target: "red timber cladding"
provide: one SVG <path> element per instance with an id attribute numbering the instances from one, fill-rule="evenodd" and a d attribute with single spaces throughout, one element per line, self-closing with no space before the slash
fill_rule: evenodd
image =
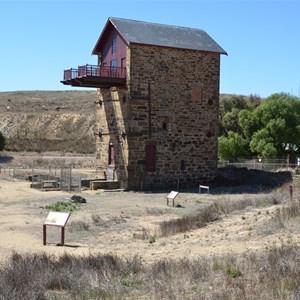
<path id="1" fill-rule="evenodd" d="M 102 62 L 101 60 L 102 65 L 109 66 L 111 65 L 111 61 L 116 60 L 117 60 L 117 67 L 126 67 L 126 44 L 124 40 L 120 35 L 115 28 L 111 28 L 106 36 L 106 39 L 104 40 L 103 47 L 101 47 Z M 113 39 L 116 39 L 116 50 L 114 54 L 113 55 L 112 48 Z"/>

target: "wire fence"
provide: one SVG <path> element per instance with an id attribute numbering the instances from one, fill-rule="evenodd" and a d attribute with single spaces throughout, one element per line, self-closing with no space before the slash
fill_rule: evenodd
<path id="1" fill-rule="evenodd" d="M 94 168 L 83 168 L 72 165 L 62 165 L 64 166 L 50 165 L 48 167 L 42 166 L 35 166 L 29 167 L 28 165 L 23 167 L 19 166 L 14 166 L 7 164 L 0 164 L 0 179 L 11 180 L 9 181 L 20 180 L 26 180 L 30 181 L 31 187 L 43 190 L 54 190 L 73 191 L 80 192 L 83 185 L 87 186 L 91 181 L 99 179 L 99 172 Z M 300 159 L 292 163 L 287 159 L 253 159 L 241 158 L 234 161 L 218 161 L 218 167 L 235 166 L 233 167 L 261 170 L 273 172 L 290 169 L 294 169 L 296 174 L 300 173 Z"/>
<path id="2" fill-rule="evenodd" d="M 218 167 L 234 166 L 238 168 L 243 168 L 261 170 L 273 172 L 276 172 L 282 170 L 291 169 L 295 169 L 300 168 L 300 159 L 292 162 L 287 158 L 277 159 L 264 159 L 260 158 L 250 159 L 244 158 L 240 158 L 233 161 L 218 161 Z"/>
<path id="3" fill-rule="evenodd" d="M 77 168 L 72 165 L 57 166 L 39 167 L 27 167 L 13 166 L 2 164 L 0 164 L 0 179 L 3 179 L 11 181 L 20 180 L 28 180 L 32 188 L 40 189 L 45 191 L 56 190 L 70 191 L 80 192 L 82 187 L 82 180 L 84 179 L 88 180 L 89 179 L 93 180 L 93 179 L 97 178 L 96 170 L 88 168 L 87 169 Z"/>
<path id="4" fill-rule="evenodd" d="M 61 167 L 60 185 L 60 189 L 66 191 L 81 191 L 81 176 L 77 175 L 72 173 L 72 166 L 65 166 Z"/>

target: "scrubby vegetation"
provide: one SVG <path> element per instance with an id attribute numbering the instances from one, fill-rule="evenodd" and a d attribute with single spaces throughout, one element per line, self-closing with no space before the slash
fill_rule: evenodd
<path id="1" fill-rule="evenodd" d="M 95 153 L 95 139 L 93 130 L 95 123 L 95 102 L 97 98 L 96 91 L 23 91 L 21 92 L 4 92 L 0 93 L 0 113 L 1 119 L 0 123 L 2 131 L 6 138 L 5 150 L 10 151 L 29 151 L 44 152 L 55 151 L 79 153 Z"/>
<path id="2" fill-rule="evenodd" d="M 247 253 L 240 255 L 232 254 L 207 258 L 191 259 L 184 257 L 180 260 L 162 259 L 151 264 L 143 262 L 138 256 L 128 258 L 120 257 L 110 254 L 91 255 L 86 257 L 77 257 L 67 254 L 57 257 L 44 254 L 21 255 L 16 253 L 12 256 L 9 264 L 1 267 L 0 278 L 0 299 L 20 299 L 133 299 L 297 299 L 300 295 L 300 248 L 291 242 L 287 241 L 279 245 L 271 245 L 264 253 Z"/>
<path id="3" fill-rule="evenodd" d="M 300 295 L 300 249 L 292 237 L 287 234 L 281 236 L 277 243 L 270 243 L 261 251 L 251 251 L 240 253 L 200 256 L 196 258 L 189 258 L 188 254 L 179 259 L 166 258 L 162 259 L 145 260 L 138 256 L 118 256 L 111 253 L 103 254 L 91 254 L 87 256 L 75 256 L 68 254 L 56 256 L 43 253 L 37 254 L 24 254 L 14 253 L 11 257 L 9 262 L 0 266 L 0 299 L 123 299 L 298 299 Z M 264 230 L 273 230 L 278 231 L 285 228 L 289 223 L 293 222 L 298 224 L 300 216 L 300 202 L 296 197 L 290 198 L 286 190 L 280 189 L 274 192 L 256 197 L 248 196 L 241 196 L 241 201 L 232 201 L 228 198 L 218 199 L 197 213 L 183 217 L 172 223 L 167 221 L 160 223 L 160 230 L 164 229 L 159 236 L 144 231 L 143 237 L 147 243 L 156 245 L 160 237 L 186 232 L 186 237 L 194 228 L 198 228 L 223 216 L 250 207 L 278 207 L 271 219 L 260 228 L 249 227 L 249 233 L 255 230 L 265 234 Z M 73 230 L 89 230 L 89 225 L 100 226 L 105 226 L 104 222 L 99 215 L 93 214 L 91 223 L 87 226 L 88 222 L 78 221 L 71 226 Z M 135 239 L 143 236 L 134 236 Z M 242 220 L 247 218 L 242 215 Z"/>
<path id="4" fill-rule="evenodd" d="M 93 153 L 95 149 L 94 127 L 95 123 L 95 102 L 98 98 L 95 91 L 34 91 L 30 92 L 14 92 L 0 93 L 0 108 L 2 133 L 6 136 L 6 151 L 34 151 L 38 152 L 51 151 L 86 153 Z M 300 106 L 299 98 L 283 93 L 272 95 L 264 100 L 256 95 L 245 96 L 220 94 L 220 127 L 219 156 L 223 159 L 233 159 L 237 157 L 259 155 L 269 158 L 288 154 L 292 156 L 299 153 L 299 142 Z"/>
<path id="5" fill-rule="evenodd" d="M 159 228 L 160 236 L 164 236 L 162 237 L 173 235 L 179 233 L 183 233 L 188 231 L 206 226 L 208 223 L 213 222 L 220 219 L 224 214 L 229 214 L 235 211 L 239 211 L 251 206 L 254 207 L 263 207 L 281 203 L 287 200 L 287 195 L 285 192 L 284 194 L 278 191 L 274 191 L 274 192 L 268 195 L 256 199 L 250 196 L 246 197 L 241 197 L 241 199 L 237 201 L 229 201 L 225 198 L 217 200 L 212 204 L 200 209 L 193 214 L 187 215 L 181 218 L 173 219 L 163 222 L 159 224 Z M 295 204 L 294 203 L 292 210 L 293 212 Z M 147 236 L 150 234 L 149 232 Z M 300 209 L 299 212 L 300 215 Z"/>
<path id="6" fill-rule="evenodd" d="M 77 211 L 80 209 L 80 205 L 79 203 L 75 203 L 69 202 L 58 201 L 58 202 L 45 206 L 45 209 L 53 211 L 62 212 L 72 212 Z"/>
<path id="7" fill-rule="evenodd" d="M 8 138 L 6 145 L 5 150 L 19 152 L 24 151 L 41 153 L 42 152 L 61 151 L 65 152 L 87 154 L 95 152 L 95 145 L 94 136 L 91 135 L 79 138 L 76 134 L 76 131 L 74 130 L 73 134 L 68 136 L 64 134 L 66 138 L 47 139 L 43 137 L 35 136 L 33 139 L 25 137 L 25 134 L 18 132 Z"/>

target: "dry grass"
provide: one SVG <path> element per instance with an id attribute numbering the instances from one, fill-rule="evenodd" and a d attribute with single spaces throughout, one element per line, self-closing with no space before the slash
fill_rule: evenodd
<path id="1" fill-rule="evenodd" d="M 79 221 L 74 221 L 70 222 L 70 225 L 69 223 L 68 228 L 70 232 L 81 231 L 88 231 L 90 228 L 90 224 L 87 222 L 83 220 L 77 220 Z"/>
<path id="2" fill-rule="evenodd" d="M 44 254 L 36 254 L 23 256 L 19 254 L 15 253 L 12 257 L 9 265 L 1 268 L 0 279 L 0 298 L 3 299 L 94 299 L 122 299 L 124 294 L 128 290 L 132 289 L 131 283 L 134 283 L 134 274 L 138 273 L 141 265 L 139 258 L 135 257 L 128 259 L 122 259 L 110 254 L 77 258 L 66 254 L 58 258 Z M 59 292 L 60 297 L 54 297 Z"/>
<path id="3" fill-rule="evenodd" d="M 203 227 L 209 222 L 212 222 L 220 218 L 220 213 L 218 208 L 214 204 L 209 206 L 205 207 L 197 212 L 196 214 L 190 215 L 185 216 L 181 218 L 173 219 L 160 223 L 160 235 L 164 237 L 172 235 L 179 233 L 183 233 L 191 230 Z"/>
<path id="4" fill-rule="evenodd" d="M 68 254 L 57 256 L 46 254 L 13 254 L 9 262 L 0 266 L 0 299 L 137 299 L 280 299 L 300 299 L 300 249 L 287 232 L 291 223 L 299 228 L 300 207 L 299 198 L 289 199 L 287 191 L 280 189 L 269 194 L 255 195 L 241 195 L 240 200 L 234 200 L 228 195 L 213 199 L 209 205 L 204 206 L 195 213 L 183 216 L 171 221 L 162 222 L 158 226 L 166 237 L 196 229 L 227 215 L 252 209 L 258 212 L 257 208 L 272 211 L 264 223 L 259 224 L 267 230 L 281 233 L 281 237 L 277 243 L 271 243 L 261 251 L 250 251 L 239 253 L 212 255 L 202 255 L 196 258 L 188 258 L 187 254 L 175 259 L 170 258 L 145 260 L 138 256 L 126 257 L 110 254 L 91 254 L 87 256 L 75 256 Z M 105 218 L 95 212 L 90 218 L 83 222 L 79 220 L 70 225 L 75 231 L 92 230 L 92 226 L 105 228 L 124 221 L 120 216 Z M 156 236 L 150 234 L 146 229 L 141 227 L 139 233 L 134 234 L 134 238 L 155 241 Z M 161 209 L 146 209 L 146 212 L 160 217 L 164 215 Z M 156 242 L 154 247 L 160 247 L 160 243 Z M 85 229 L 86 224 L 91 227 Z"/>
<path id="5" fill-rule="evenodd" d="M 92 255 L 80 258 L 65 254 L 59 257 L 50 256 L 45 254 L 21 255 L 16 253 L 12 256 L 9 264 L 1 267 L 0 280 L 0 299 L 7 299 L 146 299 L 298 299 L 300 295 L 300 249 L 294 244 L 283 243 L 278 246 L 272 246 L 263 253 L 251 253 L 238 256 L 234 255 L 217 256 L 204 259 L 192 259 L 184 258 L 180 260 L 162 259 L 150 265 L 145 264 L 139 257 L 123 258 L 111 254 L 101 255 Z"/>
<path id="6" fill-rule="evenodd" d="M 248 207 L 262 207 L 280 204 L 281 203 L 287 200 L 287 192 L 282 192 L 280 189 L 264 196 L 254 197 L 253 195 L 241 196 L 241 199 L 232 201 L 229 196 L 214 201 L 213 204 L 208 205 L 198 210 L 195 214 L 191 214 L 184 216 L 180 218 L 168 220 L 160 223 L 159 226 L 159 236 L 165 237 L 180 233 L 188 232 L 188 231 L 203 227 L 209 223 L 220 219 L 223 215 L 233 213 L 231 212 L 240 211 Z M 295 212 L 295 208 L 296 204 L 292 204 L 289 208 L 285 208 L 285 216 L 287 213 L 291 214 Z M 298 209 L 300 212 L 300 207 Z"/>
<path id="7" fill-rule="evenodd" d="M 54 139 L 46 139 L 39 136 L 35 136 L 31 139 L 25 137 L 22 131 L 21 133 L 18 132 L 8 138 L 6 142 L 5 150 L 10 151 L 14 151 L 18 152 L 21 151 L 38 152 L 38 153 L 50 151 L 58 151 L 74 153 L 78 153 L 87 154 L 95 152 L 95 139 L 91 132 L 88 135 L 79 137 L 75 135 L 79 133 L 79 131 L 74 130 L 73 134 L 68 135 L 63 138 L 58 137 Z M 42 131 L 44 129 L 39 129 Z M 52 120 L 55 122 L 55 119 Z"/>
<path id="8" fill-rule="evenodd" d="M 93 111 L 94 105 L 94 101 L 96 97 L 96 91 L 85 91 L 74 90 L 70 91 L 28 91 L 6 92 L 0 92 L 0 111 L 10 113 L 8 112 L 17 113 L 37 113 L 41 112 L 46 113 L 56 112 L 56 113 L 68 111 Z"/>
<path id="9" fill-rule="evenodd" d="M 95 124 L 95 102 L 97 98 L 95 91 L 30 91 L 26 92 L 10 92 L 0 93 L 0 110 L 1 118 L 0 125 L 1 131 L 6 139 L 5 151 L 35 151 L 39 152 L 52 151 L 87 153 L 94 153 L 95 149 L 95 139 L 93 131 Z"/>

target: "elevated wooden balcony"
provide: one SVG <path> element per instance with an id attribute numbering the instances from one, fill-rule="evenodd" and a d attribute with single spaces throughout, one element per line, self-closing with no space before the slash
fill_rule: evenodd
<path id="1" fill-rule="evenodd" d="M 61 82 L 65 85 L 69 85 L 79 87 L 109 88 L 115 86 L 122 86 L 126 84 L 126 68 L 110 67 L 104 67 L 92 65 L 86 65 L 80 66 L 76 69 L 72 68 L 64 71 L 64 78 Z"/>

